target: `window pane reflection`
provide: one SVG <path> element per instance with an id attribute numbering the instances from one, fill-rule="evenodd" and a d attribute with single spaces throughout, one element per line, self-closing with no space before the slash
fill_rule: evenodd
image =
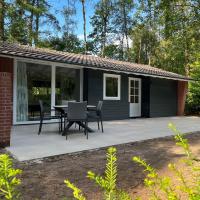
<path id="1" fill-rule="evenodd" d="M 80 93 L 80 74 L 79 70 L 75 69 L 68 68 L 62 67 L 56 67 L 56 105 L 60 105 L 64 104 L 68 101 L 74 100 L 79 101 Z"/>
<path id="2" fill-rule="evenodd" d="M 106 96 L 109 97 L 117 97 L 118 95 L 118 78 L 108 77 L 106 77 Z"/>
<path id="3" fill-rule="evenodd" d="M 40 109 L 39 106 L 39 100 L 42 100 L 44 104 L 44 108 L 46 113 L 50 114 L 51 112 L 51 66 L 31 63 L 19 62 L 17 64 L 17 115 L 16 117 L 18 122 L 26 121 L 31 120 L 38 119 Z"/>

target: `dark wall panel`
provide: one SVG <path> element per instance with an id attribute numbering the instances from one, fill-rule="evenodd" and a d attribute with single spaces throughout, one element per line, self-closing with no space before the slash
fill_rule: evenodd
<path id="1" fill-rule="evenodd" d="M 142 102 L 141 107 L 141 116 L 144 117 L 149 117 L 150 115 L 149 111 L 150 113 L 150 78 L 148 77 L 143 77 L 142 80 L 142 92 L 141 90 L 142 98 L 141 96 L 142 101 L 141 104 Z"/>
<path id="2" fill-rule="evenodd" d="M 128 92 L 128 75 L 124 74 L 121 74 L 121 100 L 104 100 L 103 109 L 103 116 L 105 120 L 123 119 L 127 119 L 129 116 Z M 96 105 L 98 101 L 99 100 L 103 100 L 103 73 L 110 73 L 105 71 L 105 72 L 97 70 L 87 70 L 89 71 L 83 73 L 88 74 L 84 76 L 88 78 L 88 83 L 86 81 L 86 85 L 88 84 L 88 89 L 87 93 L 88 99 L 88 104 L 91 104 Z M 85 79 L 84 82 L 85 84 Z"/>
<path id="3" fill-rule="evenodd" d="M 158 117 L 171 116 L 175 116 L 177 111 L 177 81 L 146 77 L 137 76 L 133 76 L 126 74 L 121 74 L 121 100 L 104 100 L 103 111 L 104 119 L 107 120 L 121 119 L 125 119 L 129 118 L 129 114 L 128 91 L 128 77 L 135 77 L 142 78 L 142 106 L 141 111 L 142 109 L 141 117 Z M 85 93 L 84 98 L 90 104 L 96 105 L 99 100 L 103 100 L 103 73 L 108 73 L 110 72 L 95 70 L 84 70 L 84 91 Z"/>
<path id="4" fill-rule="evenodd" d="M 150 89 L 150 117 L 158 117 L 175 116 L 177 112 L 177 81 L 171 80 L 161 79 L 155 78 L 151 78 Z"/>

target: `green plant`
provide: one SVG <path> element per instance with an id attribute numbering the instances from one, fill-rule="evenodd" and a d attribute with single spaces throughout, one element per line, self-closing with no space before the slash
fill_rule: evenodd
<path id="1" fill-rule="evenodd" d="M 73 190 L 73 194 L 74 198 L 78 199 L 79 200 L 86 200 L 86 199 L 82 193 L 83 192 L 72 183 L 68 180 L 65 180 L 64 182 L 68 188 L 72 189 Z"/>
<path id="2" fill-rule="evenodd" d="M 185 176 L 183 172 L 179 167 L 174 164 L 169 163 L 168 168 L 172 171 L 179 182 L 179 184 L 173 182 L 173 178 L 166 176 L 160 176 L 156 170 L 151 165 L 147 164 L 144 160 L 139 157 L 133 157 L 133 161 L 144 167 L 144 171 L 148 174 L 144 180 L 144 184 L 151 193 L 151 200 L 161 200 L 165 199 L 170 200 L 178 200 L 182 199 L 183 194 L 190 200 L 200 200 L 200 167 L 199 160 L 193 155 L 187 140 L 184 136 L 171 122 L 168 126 L 175 134 L 174 138 L 176 142 L 176 145 L 180 146 L 184 151 L 186 158 L 179 161 L 184 164 L 187 170 L 192 173 L 189 181 Z M 107 152 L 106 157 L 107 157 L 107 161 L 105 173 L 105 177 L 99 176 L 89 170 L 87 177 L 94 181 L 104 192 L 104 200 L 131 200 L 129 194 L 124 191 L 119 189 L 116 187 L 117 175 L 117 163 L 116 148 L 110 147 Z M 82 193 L 82 191 L 72 184 L 69 180 L 65 180 L 65 182 L 69 188 L 71 188 L 74 192 L 74 197 L 79 200 L 86 200 Z M 138 197 L 137 200 L 142 199 Z"/>
<path id="3" fill-rule="evenodd" d="M 13 164 L 11 158 L 9 158 L 9 156 L 5 154 L 1 154 L 3 155 L 0 155 L 0 197 L 1 199 L 14 200 L 19 199 L 20 195 L 18 191 L 17 190 L 17 186 L 20 185 L 21 182 L 19 178 L 17 178 L 17 175 L 21 174 L 21 170 L 13 168 Z"/>
<path id="4" fill-rule="evenodd" d="M 124 191 L 122 190 L 118 190 L 116 186 L 117 176 L 117 162 L 116 164 L 117 159 L 116 152 L 116 148 L 112 147 L 110 147 L 107 151 L 106 158 L 107 156 L 107 160 L 105 173 L 105 177 L 98 175 L 91 171 L 88 171 L 87 177 L 95 182 L 104 192 L 104 199 L 107 200 L 131 200 L 130 196 Z M 86 200 L 86 198 L 82 195 L 82 191 L 72 184 L 69 180 L 65 180 L 66 186 L 73 190 L 74 198 L 78 199 L 79 200 Z"/>
<path id="5" fill-rule="evenodd" d="M 180 146 L 183 149 L 186 156 L 186 159 L 182 159 L 179 161 L 184 161 L 184 163 L 191 173 L 191 179 L 189 180 L 185 178 L 183 171 L 178 168 L 175 164 L 169 164 L 168 167 L 174 174 L 175 176 L 179 181 L 179 185 L 175 185 L 170 177 L 165 177 L 159 176 L 156 170 L 139 157 L 133 157 L 133 161 L 137 163 L 141 166 L 144 167 L 144 171 L 147 172 L 147 176 L 144 181 L 145 186 L 150 190 L 152 195 L 152 199 L 158 200 L 163 199 L 173 200 L 177 200 L 181 199 L 180 193 L 181 194 L 185 194 L 189 200 L 195 200 L 200 199 L 200 167 L 199 162 L 192 153 L 187 139 L 184 138 L 183 134 L 179 131 L 177 129 L 174 125 L 170 123 L 168 126 L 175 134 L 174 138 L 176 142 L 176 145 Z"/>

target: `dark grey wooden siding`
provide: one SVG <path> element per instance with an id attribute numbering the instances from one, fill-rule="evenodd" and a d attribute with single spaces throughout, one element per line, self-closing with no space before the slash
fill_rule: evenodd
<path id="1" fill-rule="evenodd" d="M 141 97 L 141 116 L 144 117 L 149 117 L 150 115 L 150 78 L 148 77 L 142 77 L 142 82 Z"/>
<path id="2" fill-rule="evenodd" d="M 103 112 L 104 120 L 125 119 L 129 118 L 129 114 L 128 91 L 128 77 L 137 77 L 142 79 L 142 92 L 141 117 L 155 117 L 172 116 L 176 115 L 177 107 L 177 81 L 163 79 L 146 77 L 129 75 L 127 74 L 121 74 L 121 100 L 104 100 L 103 108 Z M 103 73 L 110 73 L 106 71 L 84 69 L 84 100 L 88 100 L 88 104 L 96 105 L 99 100 L 103 100 Z M 114 74 L 111 71 L 110 74 Z"/>
<path id="3" fill-rule="evenodd" d="M 128 76 L 125 74 L 120 74 L 121 76 L 121 100 L 104 100 L 103 109 L 103 116 L 105 120 L 118 119 L 127 119 L 129 116 L 128 92 Z M 91 104 L 96 105 L 98 101 L 99 100 L 103 100 L 103 73 L 108 73 L 110 72 L 95 70 L 84 70 L 84 84 L 85 84 L 87 88 L 86 89 L 84 85 L 84 91 L 87 95 L 84 94 L 84 100 L 88 100 L 88 104 Z M 114 72 L 110 73 L 113 74 L 113 73 Z"/>
<path id="4" fill-rule="evenodd" d="M 171 80 L 162 79 L 156 78 L 151 78 L 150 88 L 150 117 L 160 117 L 171 116 L 175 116 L 177 111 L 177 81 Z"/>

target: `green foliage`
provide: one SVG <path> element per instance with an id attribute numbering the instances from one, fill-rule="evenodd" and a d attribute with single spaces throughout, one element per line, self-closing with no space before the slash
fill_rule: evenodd
<path id="1" fill-rule="evenodd" d="M 21 174 L 21 170 L 17 169 L 15 169 L 14 170 L 12 161 L 7 154 L 1 154 L 0 157 L 0 198 L 1 198 L 9 200 L 15 200 L 19 199 L 19 194 L 17 190 L 17 186 L 19 186 L 21 182 L 19 178 L 16 177 L 20 174 Z"/>
<path id="2" fill-rule="evenodd" d="M 171 129 L 175 134 L 174 138 L 176 142 L 176 145 L 182 147 L 182 148 L 184 151 L 185 155 L 187 155 L 187 157 L 190 161 L 191 160 L 193 159 L 191 150 L 190 149 L 188 142 L 188 140 L 183 137 L 183 133 L 182 135 L 181 132 L 178 130 L 177 129 L 175 125 L 171 123 L 168 124 L 169 129 Z"/>
<path id="3" fill-rule="evenodd" d="M 190 149 L 188 142 L 184 137 L 171 122 L 168 127 L 172 130 L 175 134 L 174 138 L 176 142 L 176 145 L 180 146 L 184 151 L 186 158 L 187 159 L 183 160 L 188 170 L 190 170 L 191 174 L 192 174 L 190 180 L 186 179 L 182 170 L 178 168 L 175 164 L 169 164 L 168 167 L 174 174 L 175 176 L 179 181 L 179 185 L 175 185 L 170 177 L 165 177 L 159 176 L 156 170 L 142 159 L 139 157 L 133 157 L 133 161 L 137 163 L 144 168 L 144 171 L 148 173 L 144 181 L 145 185 L 151 192 L 152 199 L 158 200 L 162 199 L 175 200 L 183 199 L 182 198 L 183 193 L 189 200 L 195 200 L 200 199 L 200 166 L 199 161 L 196 161 L 196 160 Z"/>
<path id="4" fill-rule="evenodd" d="M 74 199 L 75 198 L 78 200 L 86 200 L 86 199 L 83 195 L 81 190 L 79 189 L 73 184 L 68 180 L 66 180 L 64 181 L 67 187 L 73 190 Z"/>
<path id="5" fill-rule="evenodd" d="M 50 8 L 49 1 L 47 0 L 0 0 L 0 25 L 1 29 L 0 40 L 7 40 L 11 42 L 18 42 L 22 44 L 27 44 L 31 45 L 35 44 L 37 45 L 40 35 L 49 33 L 50 26 L 54 28 L 54 31 L 60 29 L 58 22 L 55 16 L 50 13 Z M 47 26 L 49 28 L 41 30 L 43 25 Z"/>
<path id="6" fill-rule="evenodd" d="M 152 64 L 150 63 L 153 62 L 153 55 L 155 55 L 155 52 L 158 45 L 158 42 L 156 34 L 154 31 L 150 31 L 146 26 L 142 25 L 138 25 L 132 30 L 131 34 L 131 38 L 134 42 L 134 47 L 133 45 L 132 49 L 134 53 L 133 60 L 138 63 L 148 64 Z"/>
<path id="7" fill-rule="evenodd" d="M 146 163 L 146 161 L 139 157 L 132 157 L 133 161 L 137 163 L 144 168 L 144 172 L 147 173 L 144 183 L 148 190 L 150 191 L 151 195 L 150 200 L 160 200 L 164 199 L 173 200 L 179 200 L 183 199 L 194 200 L 200 200 L 200 167 L 199 160 L 195 158 L 191 151 L 189 146 L 188 141 L 177 129 L 174 124 L 170 123 L 168 126 L 175 134 L 174 138 L 176 142 L 176 145 L 180 146 L 183 150 L 186 156 L 186 159 L 181 159 L 180 162 L 185 165 L 184 171 L 180 168 L 174 164 L 170 163 L 168 166 L 169 170 L 173 173 L 175 178 L 179 181 L 178 184 L 171 177 L 165 176 L 160 176 L 157 171 L 150 165 Z M 116 152 L 116 148 L 110 147 L 107 152 L 106 157 L 107 157 L 107 161 L 105 173 L 105 177 L 101 176 L 89 171 L 87 176 L 97 184 L 104 192 L 104 200 L 131 200 L 131 198 L 127 192 L 121 190 L 116 187 L 117 177 L 117 167 L 116 160 L 117 162 Z M 81 190 L 66 180 L 65 182 L 69 188 L 71 188 L 74 192 L 74 197 L 79 200 L 87 200 L 82 194 Z M 189 171 L 190 177 L 185 176 L 184 172 L 185 168 Z M 136 200 L 142 200 L 139 196 Z"/>
<path id="8" fill-rule="evenodd" d="M 191 64 L 190 69 L 190 76 L 196 81 L 190 82 L 189 83 L 189 91 L 187 95 L 186 110 L 187 113 L 194 113 L 198 114 L 200 111 L 200 106 L 199 108 L 200 102 L 200 54 L 199 52 L 196 56 L 196 60 Z"/>
<path id="9" fill-rule="evenodd" d="M 38 47 L 44 47 L 60 51 L 70 52 L 77 53 L 82 53 L 84 50 L 83 45 L 80 40 L 76 36 L 72 34 L 67 34 L 69 35 L 64 35 L 61 37 L 52 37 L 47 40 L 43 40 L 39 41 Z"/>
<path id="10" fill-rule="evenodd" d="M 105 177 L 99 176 L 100 175 L 95 175 L 93 172 L 89 171 L 87 177 L 95 181 L 97 185 L 101 187 L 105 192 L 105 198 L 106 200 L 110 200 L 114 198 L 116 189 L 117 168 L 117 164 L 116 163 L 117 159 L 116 154 L 116 148 L 110 147 L 112 148 L 109 148 L 106 157 L 107 155 L 107 161 L 105 173 Z"/>
<path id="11" fill-rule="evenodd" d="M 93 31 L 92 31 L 89 36 L 91 39 L 92 37 L 95 44 L 98 48 L 99 54 L 100 55 L 103 57 L 108 56 L 106 53 L 105 49 L 108 44 L 108 34 L 112 32 L 111 20 L 113 11 L 113 1 L 111 0 L 105 0 L 103 1 L 98 1 L 95 6 L 95 10 L 94 14 L 91 18 L 91 20 L 90 22 L 93 27 Z"/>
<path id="12" fill-rule="evenodd" d="M 116 148 L 112 147 L 111 146 L 108 150 L 106 155 L 107 159 L 105 174 L 105 176 L 96 175 L 94 172 L 90 171 L 88 171 L 87 177 L 95 182 L 104 192 L 104 199 L 107 200 L 131 200 L 130 196 L 126 192 L 122 190 L 118 190 L 116 186 L 117 176 L 117 165 Z M 67 180 L 65 180 L 66 185 L 74 191 L 73 193 L 74 197 L 75 198 L 79 200 L 85 200 L 85 196 L 84 198 L 80 189 L 79 189 Z"/>
<path id="13" fill-rule="evenodd" d="M 197 59 L 197 55 L 200 51 L 200 40 L 198 31 L 200 26 L 200 17 L 199 10 L 200 2 L 196 0 L 187 0 L 173 1 L 165 0 L 161 1 L 147 0 L 142 1 L 137 1 L 137 7 L 136 11 L 134 14 L 134 25 L 132 29 L 131 35 L 132 41 L 132 49 L 134 53 L 134 62 L 149 64 L 150 62 L 152 66 L 155 66 L 167 70 L 181 74 L 190 75 L 190 68 L 192 63 Z M 141 27 L 145 30 L 141 32 Z"/>
<path id="14" fill-rule="evenodd" d="M 49 0 L 26 0 L 21 1 L 9 0 L 0 0 L 0 40 L 7 40 L 20 43 L 55 49 L 61 51 L 65 51 L 77 53 L 81 53 L 96 54 L 100 56 L 150 65 L 174 72 L 191 76 L 200 79 L 199 70 L 194 66 L 198 64 L 200 49 L 200 36 L 199 32 L 200 26 L 200 14 L 199 10 L 200 4 L 200 0 L 187 0 L 173 1 L 165 0 L 161 1 L 149 0 L 142 0 L 138 1 L 128 0 L 98 0 L 94 2 L 94 14 L 90 17 L 91 33 L 86 36 L 87 7 L 87 0 L 67 0 L 61 9 L 52 8 L 53 3 Z M 188 95 L 187 106 L 192 113 L 194 109 L 199 101 L 199 92 L 198 87 L 191 85 L 190 89 L 193 91 Z M 80 40 L 75 32 L 76 30 L 77 18 L 76 13 L 82 10 L 77 10 L 82 4 L 83 26 L 84 40 Z M 59 20 L 55 17 L 59 12 Z M 50 12 L 54 11 L 55 15 Z"/>

